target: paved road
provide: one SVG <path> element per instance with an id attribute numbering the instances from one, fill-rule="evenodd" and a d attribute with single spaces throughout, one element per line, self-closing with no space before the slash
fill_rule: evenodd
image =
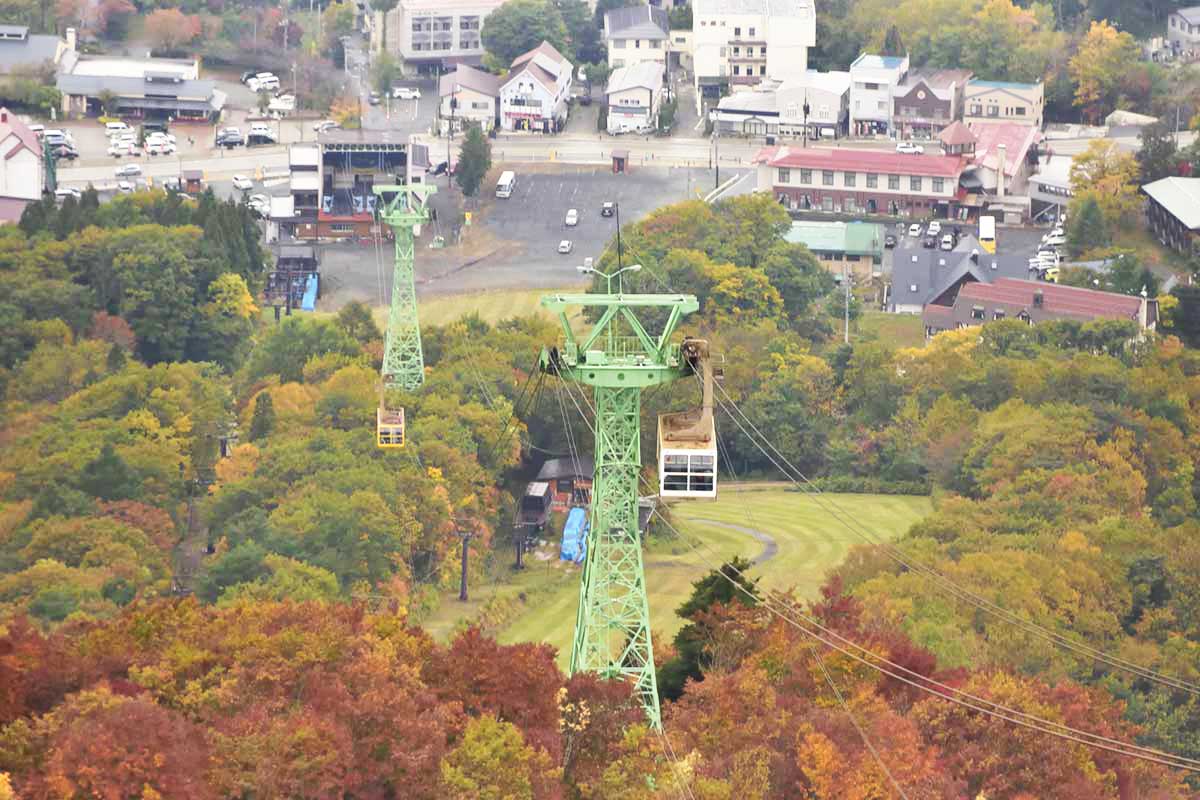
<path id="1" fill-rule="evenodd" d="M 764 545 L 762 551 L 751 560 L 752 565 L 761 565 L 777 555 L 779 547 L 773 537 L 759 530 L 739 525 L 714 520 L 699 518 L 693 518 L 688 522 L 714 526 L 746 534 Z"/>

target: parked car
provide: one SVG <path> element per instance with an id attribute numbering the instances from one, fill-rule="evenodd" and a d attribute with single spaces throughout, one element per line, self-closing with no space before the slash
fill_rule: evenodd
<path id="1" fill-rule="evenodd" d="M 241 73 L 240 82 L 245 85 L 248 81 L 248 80 L 256 76 L 257 72 L 254 70 L 248 70 Z"/>
<path id="2" fill-rule="evenodd" d="M 938 236 L 941 232 L 941 223 L 937 220 L 932 220 L 927 227 L 927 234 L 934 236 Z"/>
<path id="3" fill-rule="evenodd" d="M 421 98 L 421 93 L 418 88 L 410 87 L 393 87 L 391 96 L 395 99 L 416 100 Z"/>
<path id="4" fill-rule="evenodd" d="M 56 158 L 70 160 L 75 160 L 78 156 L 78 151 L 74 148 L 68 145 L 60 145 L 52 151 Z"/>
<path id="5" fill-rule="evenodd" d="M 924 147 L 911 142 L 900 142 L 896 144 L 895 152 L 903 154 L 924 154 Z"/>
<path id="6" fill-rule="evenodd" d="M 235 132 L 233 133 L 226 133 L 218 135 L 216 143 L 219 147 L 231 148 L 243 145 L 244 140 L 240 133 Z"/>
<path id="7" fill-rule="evenodd" d="M 592 97 L 590 93 L 588 94 L 584 94 L 580 96 L 580 104 L 584 106 L 590 106 L 592 103 Z"/>
<path id="8" fill-rule="evenodd" d="M 886 234 L 884 244 L 885 248 L 895 248 L 897 244 L 897 238 L 894 234 Z"/>
<path id="9" fill-rule="evenodd" d="M 118 191 L 124 193 L 130 193 L 134 191 L 135 186 L 133 182 L 121 180 L 123 181 L 118 181 L 117 186 Z"/>
<path id="10" fill-rule="evenodd" d="M 1041 271 L 1040 277 L 1043 281 L 1058 283 L 1060 276 L 1060 268 L 1056 266 L 1054 267 L 1048 267 Z"/>
<path id="11" fill-rule="evenodd" d="M 269 212 L 270 206 L 270 198 L 267 194 L 260 194 L 249 195 L 246 202 L 248 206 L 257 211 L 264 216 Z"/>
<path id="12" fill-rule="evenodd" d="M 115 176 L 119 178 L 124 177 L 138 176 L 142 175 L 142 168 L 137 164 L 130 163 L 118 166 L 115 170 Z"/>
<path id="13" fill-rule="evenodd" d="M 313 125 L 313 130 L 319 133 L 340 128 L 340 124 L 338 122 L 331 120 L 323 120 Z"/>
<path id="14" fill-rule="evenodd" d="M 235 189 L 243 191 L 247 191 L 253 188 L 253 182 L 245 175 L 238 174 L 233 176 L 232 180 L 232 184 Z"/>
<path id="15" fill-rule="evenodd" d="M 146 143 L 146 153 L 152 156 L 157 155 L 169 155 L 176 152 L 176 145 L 166 140 L 157 139 Z"/>
<path id="16" fill-rule="evenodd" d="M 130 143 L 126 142 L 127 143 L 112 143 L 107 149 L 107 154 L 117 158 L 129 155 L 131 150 L 134 146 Z"/>
<path id="17" fill-rule="evenodd" d="M 912 223 L 909 227 L 908 231 L 908 235 L 915 238 L 921 236 L 922 230 L 922 226 L 918 223 Z"/>
<path id="18" fill-rule="evenodd" d="M 937 247 L 937 239 L 933 236 L 926 236 L 923 240 L 923 247 L 926 249 L 933 249 Z"/>
<path id="19" fill-rule="evenodd" d="M 182 181 L 180 177 L 176 176 L 172 176 L 162 179 L 161 186 L 165 191 L 182 191 Z"/>
<path id="20" fill-rule="evenodd" d="M 565 218 L 565 225 L 572 228 L 578 224 L 579 218 L 578 209 L 572 208 L 567 211 Z"/>
<path id="21" fill-rule="evenodd" d="M 79 189 L 67 187 L 60 187 L 55 190 L 54 194 L 57 199 L 64 199 L 67 197 L 73 197 L 77 199 L 81 198 L 82 193 Z"/>
<path id="22" fill-rule="evenodd" d="M 616 205 L 613 201 L 607 201 L 603 203 L 601 210 L 601 216 L 606 217 L 613 216 Z"/>
<path id="23" fill-rule="evenodd" d="M 1065 236 L 1059 235 L 1057 236 L 1051 236 L 1043 239 L 1042 244 L 1045 246 L 1056 247 L 1060 247 L 1066 244 Z"/>
<path id="24" fill-rule="evenodd" d="M 557 249 L 559 254 L 568 254 L 572 252 L 573 248 L 573 244 L 571 240 L 561 240 Z"/>
<path id="25" fill-rule="evenodd" d="M 956 245 L 955 237 L 952 234 L 948 233 L 942 236 L 941 241 L 941 249 L 945 251 L 952 251 Z"/>
<path id="26" fill-rule="evenodd" d="M 368 103 L 371 105 L 379 105 L 382 99 L 381 94 L 377 91 L 371 91 L 368 97 Z"/>

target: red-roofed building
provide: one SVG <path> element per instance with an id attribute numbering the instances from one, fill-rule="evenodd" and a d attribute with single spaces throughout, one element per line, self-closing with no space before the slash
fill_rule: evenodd
<path id="1" fill-rule="evenodd" d="M 925 307 L 923 317 L 928 334 L 977 325 L 1000 319 L 1018 319 L 1030 324 L 1053 320 L 1069 320 L 1087 322 L 1104 319 L 1132 321 L 1142 330 L 1155 331 L 1157 320 L 1157 301 L 1146 297 L 1125 295 L 1037 281 L 1008 278 L 999 278 L 992 283 L 975 282 L 963 284 L 952 307 L 930 304 Z"/>
<path id="2" fill-rule="evenodd" d="M 43 190 L 45 173 L 42 146 L 36 135 L 8 109 L 0 107 L 0 197 L 27 201 L 40 199 Z"/>
<path id="3" fill-rule="evenodd" d="M 755 157 L 759 191 L 770 191 L 776 199 L 794 209 L 814 208 L 829 211 L 880 213 L 945 218 L 955 215 L 960 197 L 959 180 L 966 163 L 961 158 L 941 155 L 913 155 L 845 148 L 804 148 L 782 146 L 763 148 Z"/>

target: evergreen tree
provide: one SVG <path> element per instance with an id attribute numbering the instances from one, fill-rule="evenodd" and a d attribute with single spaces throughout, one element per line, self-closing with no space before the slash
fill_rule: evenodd
<path id="1" fill-rule="evenodd" d="M 1070 217 L 1066 233 L 1068 249 L 1072 255 L 1077 256 L 1091 249 L 1107 245 L 1110 239 L 1108 230 L 1105 224 L 1103 214 L 1095 197 L 1088 193 L 1078 202 Z"/>
<path id="2" fill-rule="evenodd" d="M 890 25 L 886 33 L 882 51 L 882 56 L 902 57 L 906 54 L 899 30 L 895 25 Z"/>
<path id="3" fill-rule="evenodd" d="M 479 125 L 472 125 L 467 130 L 465 139 L 460 151 L 456 174 L 457 183 L 466 197 L 475 197 L 484 178 L 491 166 L 491 155 L 490 146 Z"/>
<path id="4" fill-rule="evenodd" d="M 1136 155 L 1140 171 L 1140 180 L 1143 185 L 1177 173 L 1177 161 L 1179 160 L 1176 141 L 1173 133 L 1163 122 L 1159 121 L 1142 129 L 1140 134 L 1141 146 Z"/>
<path id="5" fill-rule="evenodd" d="M 80 489 L 98 498 L 108 501 L 126 500 L 135 498 L 138 494 L 140 481 L 137 475 L 115 451 L 111 443 L 106 443 L 97 457 L 83 467 L 78 483 Z"/>
<path id="6" fill-rule="evenodd" d="M 256 399 L 249 436 L 252 442 L 270 435 L 275 423 L 275 413 L 273 407 L 273 401 L 269 392 L 261 392 Z"/>
<path id="7" fill-rule="evenodd" d="M 344 306 L 338 313 L 336 319 L 337 325 L 357 341 L 364 344 L 368 342 L 381 339 L 382 334 L 373 317 L 370 308 L 362 302 L 354 301 Z"/>

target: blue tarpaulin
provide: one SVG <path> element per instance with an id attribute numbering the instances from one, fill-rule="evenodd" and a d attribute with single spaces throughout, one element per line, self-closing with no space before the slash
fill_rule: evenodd
<path id="1" fill-rule="evenodd" d="M 570 511 L 564 528 L 560 559 L 578 563 L 582 562 L 586 553 L 586 542 L 589 526 L 586 508 L 576 507 Z"/>
<path id="2" fill-rule="evenodd" d="M 310 274 L 308 278 L 305 292 L 302 301 L 301 308 L 306 311 L 314 311 L 318 285 L 318 276 L 315 274 Z"/>

